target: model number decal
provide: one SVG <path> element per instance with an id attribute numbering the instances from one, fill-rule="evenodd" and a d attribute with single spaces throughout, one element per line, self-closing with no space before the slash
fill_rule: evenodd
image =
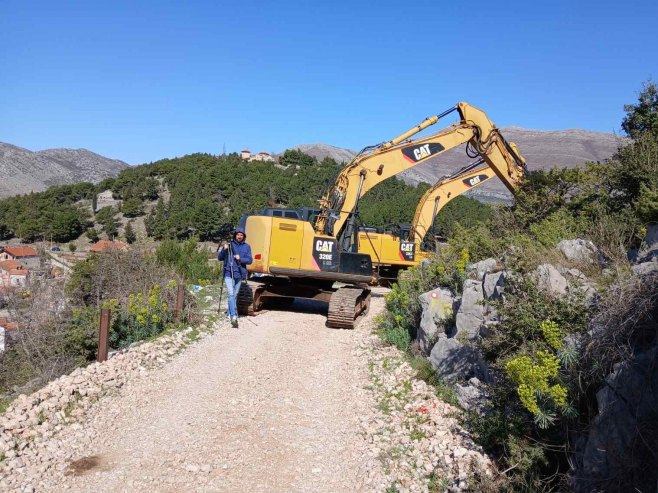
<path id="1" fill-rule="evenodd" d="M 313 243 L 313 257 L 318 268 L 323 271 L 334 271 L 338 270 L 338 254 L 336 246 L 336 239 L 320 238 L 315 237 Z"/>

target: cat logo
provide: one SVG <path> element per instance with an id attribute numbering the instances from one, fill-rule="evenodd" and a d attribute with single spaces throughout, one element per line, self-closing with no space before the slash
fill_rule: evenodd
<path id="1" fill-rule="evenodd" d="M 426 144 L 418 148 L 414 149 L 414 155 L 417 161 L 421 160 L 421 159 L 430 155 L 429 144 Z"/>
<path id="2" fill-rule="evenodd" d="M 463 182 L 467 187 L 473 187 L 483 182 L 488 179 L 490 177 L 484 174 L 481 174 L 470 178 L 464 179 Z"/>
<path id="3" fill-rule="evenodd" d="M 399 248 L 399 256 L 402 261 L 414 261 L 415 257 L 415 243 L 413 242 L 401 241 Z"/>
<path id="4" fill-rule="evenodd" d="M 441 144 L 435 143 L 428 143 L 426 144 L 412 146 L 402 149 L 402 153 L 407 160 L 412 163 L 416 163 L 444 150 L 444 148 Z"/>
<path id="5" fill-rule="evenodd" d="M 330 253 L 333 251 L 334 242 L 333 241 L 321 240 L 316 240 L 316 243 L 315 248 L 317 252 Z"/>

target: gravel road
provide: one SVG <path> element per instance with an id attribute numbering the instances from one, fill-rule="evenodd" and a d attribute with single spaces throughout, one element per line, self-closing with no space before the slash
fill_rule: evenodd
<path id="1" fill-rule="evenodd" d="M 297 301 L 294 311 L 272 311 L 241 321 L 239 329 L 222 328 L 177 356 L 163 367 L 143 378 L 128 383 L 110 399 L 102 399 L 91 419 L 83 423 L 85 435 L 95 437 L 86 458 L 77 464 L 53 491 L 153 492 L 229 492 L 233 491 L 310 492 L 364 491 L 366 476 L 374 471 L 365 471 L 368 445 L 358 420 L 377 405 L 366 388 L 369 381 L 367 364 L 356 349 L 368 337 L 372 319 L 383 307 L 382 293 L 374 293 L 370 312 L 360 327 L 352 331 L 325 328 L 326 305 Z"/>

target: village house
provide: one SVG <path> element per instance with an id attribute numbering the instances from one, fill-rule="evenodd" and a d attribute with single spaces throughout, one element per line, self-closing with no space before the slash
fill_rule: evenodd
<path id="1" fill-rule="evenodd" d="M 40 268 L 40 258 L 37 252 L 32 247 L 21 245 L 8 245 L 0 248 L 0 261 L 11 260 L 15 260 L 21 263 L 26 269 L 36 269 Z"/>
<path id="2" fill-rule="evenodd" d="M 117 250 L 126 251 L 128 248 L 126 244 L 120 241 L 100 240 L 91 247 L 90 250 L 92 252 L 97 253 L 108 250 Z"/>
<path id="3" fill-rule="evenodd" d="M 30 272 L 21 262 L 11 259 L 13 260 L 6 260 L 0 261 L 0 289 L 4 289 L 14 287 L 24 287 L 28 285 Z"/>
<path id="4" fill-rule="evenodd" d="M 268 152 L 262 151 L 256 154 L 252 155 L 249 149 L 245 149 L 241 151 L 241 158 L 245 161 L 249 162 L 253 161 L 274 162 L 277 160 L 270 154 Z"/>

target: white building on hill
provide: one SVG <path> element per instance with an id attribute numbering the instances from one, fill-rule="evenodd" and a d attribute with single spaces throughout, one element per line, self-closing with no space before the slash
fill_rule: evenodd
<path id="1" fill-rule="evenodd" d="M 244 161 L 249 162 L 254 161 L 271 162 L 275 162 L 276 160 L 270 153 L 263 151 L 252 155 L 250 149 L 245 149 L 241 151 L 241 157 Z"/>

